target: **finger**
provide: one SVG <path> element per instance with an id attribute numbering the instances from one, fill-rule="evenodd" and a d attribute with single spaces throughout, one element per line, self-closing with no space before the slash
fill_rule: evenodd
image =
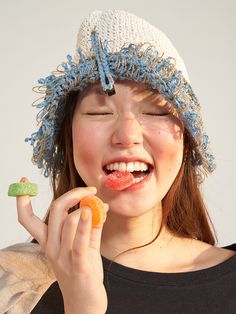
<path id="1" fill-rule="evenodd" d="M 92 224 L 92 212 L 90 208 L 88 207 L 84 207 L 82 208 L 81 209 L 81 214 L 79 222 L 77 227 L 76 232 L 73 243 L 72 250 L 72 261 L 74 265 L 82 271 L 82 268 L 86 267 L 88 260 L 88 254 Z"/>
<path id="2" fill-rule="evenodd" d="M 42 248 L 44 248 L 46 242 L 47 234 L 47 227 L 45 223 L 38 217 L 34 214 L 31 203 L 30 198 L 28 195 L 23 195 L 21 196 L 17 196 L 16 199 L 17 212 L 18 216 L 18 220 L 23 227 L 36 239 Z M 23 178 L 19 181 L 22 182 L 27 182 L 30 181 L 26 178 Z"/>
<path id="3" fill-rule="evenodd" d="M 61 244 L 61 240 L 62 228 L 66 218 L 67 218 L 69 209 L 78 204 L 81 199 L 86 196 L 93 195 L 96 193 L 96 189 L 82 188 L 76 188 L 67 192 L 54 201 L 51 206 L 50 211 L 48 225 L 48 237 L 47 248 L 51 253 L 55 255 L 59 253 L 60 248 Z"/>
<path id="4" fill-rule="evenodd" d="M 80 208 L 69 214 L 65 220 L 64 224 L 62 228 L 61 241 L 61 250 L 60 254 L 63 255 L 64 258 L 67 258 L 71 256 L 71 254 L 73 243 L 75 236 L 77 228 L 80 218 L 81 213 L 81 209 Z"/>
<path id="5" fill-rule="evenodd" d="M 90 238 L 89 248 L 93 248 L 100 252 L 101 240 L 102 233 L 103 227 L 105 222 L 103 223 L 99 223 L 96 227 L 92 228 Z M 109 205 L 106 203 L 104 203 L 106 212 L 108 212 L 109 208 Z"/>
<path id="6" fill-rule="evenodd" d="M 80 219 L 81 213 L 81 207 L 68 215 L 63 226 L 62 232 L 61 243 L 61 253 L 66 259 L 68 255 L 70 259 L 72 250 L 73 242 L 75 238 L 77 227 Z M 96 235 L 97 229 L 98 227 L 99 229 L 99 225 L 95 228 L 94 232 L 92 228 L 92 238 L 94 237 L 98 237 L 98 241 L 100 240 L 101 234 L 99 236 L 93 235 L 93 231 Z M 108 204 L 104 203 L 105 210 L 107 211 L 109 207 L 108 208 Z"/>
<path id="7" fill-rule="evenodd" d="M 92 248 L 100 252 L 101 238 L 102 230 L 104 223 L 99 223 L 96 227 L 92 228 L 92 210 L 88 207 L 81 208 L 82 212 L 79 223 L 77 228 L 73 245 L 72 250 L 72 257 L 74 264 L 81 266 L 86 264 L 88 254 L 88 250 Z M 109 209 L 108 204 L 105 204 L 106 212 Z M 83 215 L 84 211 L 88 214 Z M 87 219 L 85 219 L 86 217 L 87 215 Z"/>

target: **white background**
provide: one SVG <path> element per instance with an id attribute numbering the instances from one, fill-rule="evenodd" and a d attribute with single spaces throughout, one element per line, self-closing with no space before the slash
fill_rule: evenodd
<path id="1" fill-rule="evenodd" d="M 171 40 L 185 61 L 193 88 L 202 105 L 203 116 L 210 139 L 212 149 L 216 157 L 217 169 L 214 174 L 207 178 L 202 188 L 207 207 L 217 232 L 219 241 L 218 246 L 222 246 L 236 242 L 235 171 L 235 101 L 236 67 L 235 63 L 236 49 L 236 20 L 234 15 L 236 11 L 236 5 L 234 0 L 186 0 L 124 1 L 114 2 L 106 0 L 94 2 L 90 1 L 30 0 L 0 0 L 0 37 L 1 41 L 0 58 L 1 79 L 0 114 L 1 119 L 0 128 L 1 139 L 0 170 L 0 248 L 19 242 L 26 241 L 30 236 L 17 221 L 15 199 L 7 196 L 8 187 L 10 183 L 18 181 L 22 176 L 26 176 L 33 182 L 38 182 L 40 192 L 37 197 L 32 199 L 35 212 L 42 218 L 47 210 L 51 197 L 48 181 L 31 162 L 32 149 L 30 145 L 24 142 L 24 138 L 36 130 L 35 116 L 38 111 L 30 105 L 39 97 L 31 89 L 37 82 L 38 78 L 47 76 L 59 64 L 66 59 L 68 53 L 74 54 L 76 37 L 81 21 L 95 9 L 103 10 L 112 8 L 127 10 L 147 20 L 152 24 L 160 28 Z"/>

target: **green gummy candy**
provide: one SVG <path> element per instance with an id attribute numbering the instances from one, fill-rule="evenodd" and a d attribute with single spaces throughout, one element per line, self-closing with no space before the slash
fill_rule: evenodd
<path id="1" fill-rule="evenodd" d="M 18 183 L 14 183 L 9 186 L 8 195 L 9 196 L 18 196 L 23 195 L 36 196 L 38 192 L 38 188 L 37 184 L 28 182 L 16 182 Z"/>

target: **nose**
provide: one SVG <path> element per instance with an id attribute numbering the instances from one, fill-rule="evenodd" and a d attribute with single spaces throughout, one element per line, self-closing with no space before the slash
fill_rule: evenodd
<path id="1" fill-rule="evenodd" d="M 124 113 L 118 116 L 112 138 L 112 143 L 116 145 L 120 145 L 125 147 L 129 147 L 135 145 L 144 143 L 143 142 L 143 135 L 142 128 L 138 121 L 133 113 L 129 112 Z"/>

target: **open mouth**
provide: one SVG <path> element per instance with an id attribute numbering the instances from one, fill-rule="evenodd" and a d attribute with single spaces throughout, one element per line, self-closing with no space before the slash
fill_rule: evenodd
<path id="1" fill-rule="evenodd" d="M 116 163 L 105 165 L 103 168 L 104 173 L 108 176 L 109 175 L 115 171 L 128 172 L 129 172 L 132 174 L 133 178 L 133 183 L 137 183 L 142 181 L 144 178 L 148 176 L 153 169 L 153 166 L 150 164 L 143 163 L 139 162 L 134 162 L 130 163 Z"/>

